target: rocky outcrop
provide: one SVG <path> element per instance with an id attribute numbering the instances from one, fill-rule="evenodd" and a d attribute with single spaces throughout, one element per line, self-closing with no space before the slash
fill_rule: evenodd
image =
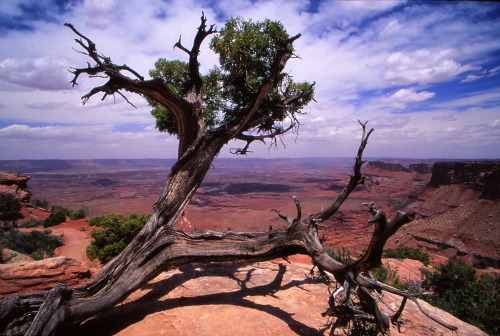
<path id="1" fill-rule="evenodd" d="M 11 194 L 21 201 L 24 202 L 29 202 L 31 197 L 31 193 L 27 185 L 28 180 L 32 177 L 27 175 L 18 173 L 0 172 L 0 193 L 6 193 Z"/>
<path id="2" fill-rule="evenodd" d="M 419 163 L 417 164 L 410 164 L 409 166 L 409 170 L 413 172 L 421 173 L 422 174 L 426 174 L 431 173 L 433 169 L 433 165 L 431 164 L 423 163 Z"/>
<path id="3" fill-rule="evenodd" d="M 398 172 L 415 172 L 419 173 L 424 174 L 432 172 L 432 164 L 424 163 L 413 163 L 408 165 L 408 168 L 399 163 L 391 163 L 380 161 L 370 161 L 368 164 L 369 167 L 375 168 L 387 171 Z"/>
<path id="4" fill-rule="evenodd" d="M 409 170 L 400 164 L 398 163 L 390 163 L 379 161 L 370 161 L 368 164 L 369 167 L 375 168 L 388 171 L 399 172 L 408 172 Z"/>
<path id="5" fill-rule="evenodd" d="M 41 291 L 50 289 L 59 283 L 63 283 L 69 286 L 75 286 L 81 283 L 86 279 L 91 278 L 91 272 L 79 261 L 75 259 L 67 257 L 57 257 L 31 262 L 24 262 L 9 264 L 0 264 L 0 299 L 7 297 L 14 293 L 19 294 L 24 293 Z"/>
<path id="6" fill-rule="evenodd" d="M 500 161 L 466 161 L 462 162 L 436 162 L 434 165 L 432 176 L 429 184 L 433 186 L 456 184 L 464 184 L 474 189 L 482 191 L 482 198 L 491 199 L 500 199 Z"/>

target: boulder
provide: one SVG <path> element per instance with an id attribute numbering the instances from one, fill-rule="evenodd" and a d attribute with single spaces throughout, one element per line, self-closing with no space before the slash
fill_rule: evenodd
<path id="1" fill-rule="evenodd" d="M 56 257 L 38 261 L 13 263 L 9 264 L 0 264 L 0 299 L 7 297 L 12 294 L 17 294 L 42 291 L 52 289 L 57 283 L 63 283 L 69 286 L 75 286 L 80 284 L 86 279 L 91 278 L 91 272 L 79 261 L 75 259 L 67 257 Z"/>
<path id="2" fill-rule="evenodd" d="M 4 172 L 0 172 L 0 193 L 8 193 L 13 195 L 22 202 L 29 202 L 31 197 L 31 193 L 27 185 L 28 180 L 32 177 L 25 174 Z"/>

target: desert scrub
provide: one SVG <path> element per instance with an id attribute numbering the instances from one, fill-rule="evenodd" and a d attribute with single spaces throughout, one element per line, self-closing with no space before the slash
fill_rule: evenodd
<path id="1" fill-rule="evenodd" d="M 54 257 L 54 249 L 63 245 L 63 237 L 52 236 L 44 232 L 36 231 L 32 231 L 28 233 L 24 233 L 17 230 L 10 230 L 3 233 L 5 240 L 5 245 L 12 250 L 25 254 L 30 255 L 33 259 L 38 260 L 44 259 L 46 257 Z"/>
<path id="2" fill-rule="evenodd" d="M 0 220 L 5 221 L 15 221 L 22 218 L 21 210 L 22 206 L 20 201 L 11 194 L 7 193 L 0 193 Z"/>
<path id="3" fill-rule="evenodd" d="M 394 249 L 386 249 L 385 254 L 386 258 L 405 259 L 409 259 L 421 261 L 425 266 L 428 266 L 430 262 L 430 255 L 424 252 L 419 249 L 413 248 L 406 246 L 401 245 Z"/>
<path id="4" fill-rule="evenodd" d="M 325 248 L 325 250 L 330 257 L 344 264 L 346 264 L 352 261 L 353 261 L 350 250 L 344 246 L 343 246 L 335 251 L 329 248 Z"/>
<path id="5" fill-rule="evenodd" d="M 478 276 L 474 268 L 458 258 L 455 257 L 448 260 L 446 264 L 439 266 L 435 272 L 426 270 L 422 270 L 423 277 L 422 288 L 432 291 L 431 295 L 424 297 L 424 299 L 433 305 L 447 311 L 460 319 L 476 326 L 491 335 L 500 335 L 500 276 L 497 275 L 493 276 L 486 274 Z"/>
<path id="6" fill-rule="evenodd" d="M 43 220 L 37 220 L 33 218 L 32 218 L 28 221 L 21 222 L 21 223 L 17 225 L 21 228 L 32 228 L 40 226 L 43 226 L 44 222 Z"/>
<path id="7" fill-rule="evenodd" d="M 87 257 L 91 260 L 97 258 L 104 265 L 121 252 L 132 240 L 142 228 L 149 219 L 151 215 L 140 215 L 134 214 L 127 217 L 120 214 L 113 213 L 108 215 L 93 218 L 89 221 L 89 225 L 101 227 L 92 231 L 91 235 L 94 240 L 86 249 Z"/>
<path id="8" fill-rule="evenodd" d="M 372 270 L 371 273 L 376 280 L 401 290 L 408 290 L 408 284 L 400 280 L 397 267 L 392 267 L 389 263 L 387 266 L 383 265 L 379 267 Z"/>

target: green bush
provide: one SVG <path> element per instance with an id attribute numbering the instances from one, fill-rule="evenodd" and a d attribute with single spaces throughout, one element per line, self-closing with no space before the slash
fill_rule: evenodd
<path id="1" fill-rule="evenodd" d="M 61 224 L 61 223 L 65 222 L 69 211 L 65 208 L 57 205 L 51 208 L 51 212 L 49 216 L 45 219 L 44 223 L 44 227 L 50 227 Z"/>
<path id="2" fill-rule="evenodd" d="M 15 221 L 18 219 L 22 218 L 21 210 L 22 206 L 20 201 L 11 194 L 7 193 L 0 193 L 0 220 L 5 221 Z"/>
<path id="3" fill-rule="evenodd" d="M 140 215 L 134 214 L 130 216 L 126 217 L 120 214 L 113 213 L 106 216 L 101 216 L 93 218 L 89 221 L 89 225 L 102 227 L 102 229 L 95 229 L 90 235 L 95 239 L 86 249 L 87 256 L 91 260 L 98 258 L 102 264 L 106 264 L 123 250 L 138 233 L 149 219 L 150 215 Z"/>
<path id="4" fill-rule="evenodd" d="M 476 269 L 457 258 L 450 258 L 445 265 L 439 266 L 436 272 L 431 272 L 427 270 L 422 270 L 423 278 L 422 285 L 424 289 L 432 291 L 432 294 L 425 298 L 431 304 L 449 312 L 455 316 L 465 321 L 478 327 L 491 335 L 500 335 L 500 296 L 499 292 L 500 284 L 500 276 L 493 277 L 489 275 L 483 275 L 477 278 Z"/>
<path id="5" fill-rule="evenodd" d="M 88 215 L 89 211 L 87 207 L 86 206 L 82 206 L 77 210 L 73 211 L 69 211 L 68 216 L 73 220 L 79 219 L 83 219 Z"/>
<path id="6" fill-rule="evenodd" d="M 36 261 L 48 257 L 54 257 L 54 249 L 63 245 L 63 241 L 62 237 L 51 236 L 47 233 L 36 231 L 32 231 L 28 233 L 24 233 L 17 230 L 11 230 L 4 233 L 5 243 L 7 247 L 15 251 L 32 256 Z"/>
<path id="7" fill-rule="evenodd" d="M 385 255 L 387 258 L 406 259 L 411 259 L 420 261 L 426 266 L 428 266 L 430 262 L 430 255 L 418 249 L 405 246 L 401 245 L 394 249 L 388 249 L 385 251 Z"/>

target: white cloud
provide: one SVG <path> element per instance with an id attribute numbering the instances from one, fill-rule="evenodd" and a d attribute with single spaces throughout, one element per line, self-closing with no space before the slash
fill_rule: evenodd
<path id="1" fill-rule="evenodd" d="M 457 55 L 458 51 L 454 49 L 450 49 L 432 50 L 424 48 L 410 52 L 395 52 L 391 54 L 387 60 L 387 70 L 384 76 L 392 82 L 398 84 L 415 84 L 413 83 L 425 84 L 444 81 L 464 72 L 480 68 L 470 65 L 463 65 L 452 58 Z"/>
<path id="2" fill-rule="evenodd" d="M 268 18 L 282 21 L 290 34 L 303 33 L 296 46 L 297 53 L 302 59 L 292 59 L 287 66 L 296 80 L 316 81 L 317 103 L 311 104 L 296 143 L 294 135 L 287 137 L 287 149 L 269 154 L 266 145 L 256 146 L 254 155 L 271 156 L 353 155 L 359 141 L 359 126 L 356 120 L 368 121 L 377 129 L 366 154 L 401 156 L 419 152 L 420 157 L 437 146 L 427 145 L 439 139 L 440 153 L 482 153 L 482 148 L 491 148 L 484 141 L 493 141 L 485 134 L 496 130 L 481 125 L 489 125 L 499 118 L 492 106 L 498 106 L 498 92 L 466 93 L 459 99 L 446 99 L 435 83 L 462 79 L 466 83 L 488 76 L 497 76 L 500 69 L 494 55 L 500 44 L 495 37 L 500 28 L 500 20 L 476 20 L 483 14 L 498 8 L 496 4 L 444 3 L 432 6 L 425 3 L 387 1 L 359 2 L 321 1 L 317 12 L 303 12 L 308 3 L 300 0 L 271 0 L 249 1 L 217 0 L 206 2 L 191 0 L 149 0 L 145 1 L 115 0 L 84 0 L 73 3 L 74 10 L 50 14 L 59 19 L 59 23 L 34 20 L 30 23 L 32 30 L 4 31 L 0 36 L 0 52 L 0 118 L 19 125 L 15 128 L 4 128 L 0 155 L 50 155 L 49 145 L 68 148 L 65 155 L 74 155 L 80 151 L 89 157 L 111 155 L 144 156 L 144 148 L 156 148 L 156 141 L 167 141 L 158 135 L 147 105 L 141 97 L 131 94 L 126 95 L 138 108 L 134 109 L 119 97 L 102 102 L 97 95 L 82 108 L 80 98 L 93 87 L 104 83 L 105 79 L 81 78 L 78 87 L 70 88 L 68 67 L 86 67 L 87 57 L 73 51 L 75 35 L 61 23 L 70 22 L 96 43 L 98 50 L 118 64 L 127 64 L 146 77 L 155 60 L 160 57 L 186 59 L 184 52 L 171 48 L 181 35 L 184 46 L 190 47 L 203 9 L 210 25 L 214 23 L 220 28 L 228 16 L 241 16 L 258 20 Z M 206 71 L 217 60 L 204 44 L 200 57 L 202 70 Z M 15 15 L 22 14 L 13 0 L 0 2 L 0 12 Z M 462 136 L 476 139 L 482 129 L 483 147 L 473 147 L 473 142 L 462 141 L 459 148 L 452 137 Z M 117 131 L 123 123 L 144 126 L 144 134 Z M 23 138 L 37 140 L 37 146 L 20 147 Z M 412 105 L 422 109 L 403 115 L 400 110 Z M 110 151 L 111 146 L 129 148 L 128 152 Z M 37 128 L 24 125 L 52 125 Z M 471 85 L 463 84 L 461 90 Z M 168 137 L 170 143 L 176 139 Z"/>
<path id="3" fill-rule="evenodd" d="M 403 109 L 410 103 L 415 102 L 419 102 L 424 101 L 430 99 L 435 96 L 435 92 L 424 91 L 418 92 L 413 88 L 403 88 L 394 93 L 383 98 L 382 99 L 383 102 L 397 109 Z"/>
<path id="4" fill-rule="evenodd" d="M 53 90 L 62 90 L 70 88 L 68 84 L 71 77 L 66 69 L 66 64 L 61 59 L 50 57 L 39 57 L 35 58 L 10 58 L 3 60 L 0 64 L 0 80 L 4 82 L 2 86 L 7 85 L 7 89 L 12 89 L 16 86 L 20 86 L 26 89 Z"/>
<path id="5" fill-rule="evenodd" d="M 0 141 L 5 145 L 0 155 L 0 159 L 56 158 L 60 157 L 73 158 L 135 158 L 137 152 L 141 150 L 143 158 L 170 157 L 175 156 L 177 150 L 175 137 L 167 136 L 149 128 L 141 132 L 122 132 L 113 130 L 110 125 L 70 126 L 41 126 L 35 127 L 19 124 L 8 126 L 0 129 Z"/>

